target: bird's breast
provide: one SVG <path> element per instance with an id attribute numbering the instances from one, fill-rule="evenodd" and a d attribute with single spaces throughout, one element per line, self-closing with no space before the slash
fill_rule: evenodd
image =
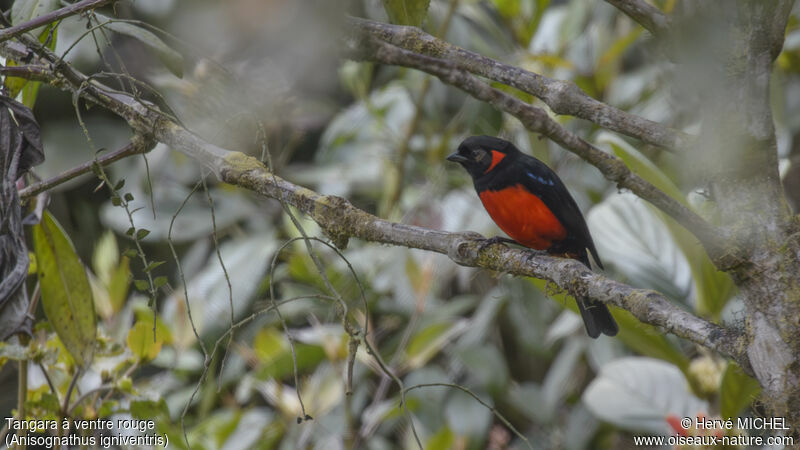
<path id="1" fill-rule="evenodd" d="M 558 219 L 539 197 L 525 189 L 520 184 L 498 190 L 484 190 L 478 194 L 486 210 L 497 225 L 510 237 L 522 245 L 539 250 L 545 250 L 551 247 L 553 243 L 565 239 L 567 235 L 567 231 Z"/>

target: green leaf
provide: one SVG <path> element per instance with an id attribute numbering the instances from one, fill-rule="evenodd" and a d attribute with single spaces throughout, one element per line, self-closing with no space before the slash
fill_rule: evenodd
<path id="1" fill-rule="evenodd" d="M 444 426 L 435 434 L 429 439 L 424 447 L 429 450 L 445 450 L 450 449 L 454 447 L 454 439 L 455 437 L 452 431 L 446 426 Z"/>
<path id="2" fill-rule="evenodd" d="M 125 179 L 120 179 L 114 186 L 114 191 L 122 189 L 123 186 L 124 188 L 125 183 Z"/>
<path id="3" fill-rule="evenodd" d="M 124 199 L 128 202 L 135 200 L 133 194 L 129 193 L 127 193 L 124 195 Z"/>
<path id="4" fill-rule="evenodd" d="M 621 138 L 609 132 L 603 132 L 598 135 L 596 140 L 598 144 L 608 144 L 611 148 L 614 154 L 620 158 L 632 171 L 665 193 L 685 206 L 690 208 L 685 196 L 670 178 L 650 160 Z"/>
<path id="5" fill-rule="evenodd" d="M 427 14 L 430 0 L 383 0 L 384 7 L 391 23 L 402 25 L 420 26 Z"/>
<path id="6" fill-rule="evenodd" d="M 698 313 L 703 316 L 718 320 L 722 310 L 734 293 L 735 289 L 730 276 L 716 268 L 696 238 L 690 233 L 660 211 L 653 208 L 660 216 L 671 232 L 675 242 L 684 254 L 689 264 L 696 290 L 697 306 Z M 647 158 L 622 139 L 610 133 L 603 132 L 597 138 L 597 143 L 608 143 L 616 155 L 622 159 L 630 169 L 646 180 L 684 205 L 691 208 L 680 190 L 669 177 Z"/>
<path id="7" fill-rule="evenodd" d="M 122 202 L 121 198 L 117 195 L 112 195 L 111 200 L 112 205 L 115 206 L 120 206 Z"/>
<path id="8" fill-rule="evenodd" d="M 180 79 L 183 75 L 183 71 L 184 61 L 182 55 L 167 45 L 163 40 L 153 33 L 135 24 L 121 21 L 113 21 L 105 25 L 106 28 L 120 34 L 126 35 L 139 41 L 154 52 L 167 69 Z M 103 23 L 113 19 L 96 13 L 99 21 Z"/>
<path id="9" fill-rule="evenodd" d="M 38 271 L 37 266 L 36 257 L 34 253 L 30 252 L 29 253 L 29 262 L 28 275 L 32 275 L 36 273 Z"/>
<path id="10" fill-rule="evenodd" d="M 735 293 L 736 288 L 730 276 L 726 273 L 718 270 L 708 256 L 704 249 L 695 236 L 661 211 L 658 211 L 663 221 L 667 226 L 676 243 L 684 254 L 689 264 L 695 286 L 696 308 L 699 315 L 710 318 L 715 321 L 719 320 L 722 310 Z"/>
<path id="11" fill-rule="evenodd" d="M 138 229 L 136 233 L 136 238 L 137 240 L 141 240 L 143 239 L 150 234 L 150 231 L 146 229 Z"/>
<path id="12" fill-rule="evenodd" d="M 123 256 L 118 266 L 113 271 L 110 279 L 108 283 L 108 289 L 109 299 L 111 303 L 113 312 L 115 313 L 120 311 L 127 297 L 131 280 L 130 261 L 127 256 Z"/>
<path id="13" fill-rule="evenodd" d="M 150 263 L 143 269 L 146 272 L 150 272 L 161 265 L 162 265 L 166 262 L 162 261 L 154 261 Z"/>
<path id="14" fill-rule="evenodd" d="M 167 284 L 167 280 L 168 281 L 166 276 L 159 276 L 154 279 L 154 287 L 157 289 Z"/>
<path id="15" fill-rule="evenodd" d="M 286 352 L 286 340 L 278 331 L 272 328 L 264 328 L 256 334 L 253 344 L 253 349 L 256 356 L 263 362 L 268 364 L 281 355 Z"/>
<path id="16" fill-rule="evenodd" d="M 599 373 L 584 391 L 582 398 L 584 404 L 596 417 L 626 430 L 638 432 L 663 433 L 666 428 L 666 418 L 670 416 L 685 417 L 694 417 L 699 413 L 709 413 L 708 403 L 693 395 L 684 375 L 671 364 L 654 359 L 638 357 L 623 357 L 604 364 Z"/>
<path id="17" fill-rule="evenodd" d="M 152 324 L 142 321 L 137 321 L 129 332 L 126 341 L 129 348 L 136 357 L 143 361 L 148 361 L 153 359 L 157 356 L 161 349 L 162 343 L 162 337 L 156 332 L 154 340 L 154 334 Z"/>
<path id="18" fill-rule="evenodd" d="M 119 261 L 119 253 L 116 239 L 113 231 L 107 230 L 98 240 L 95 245 L 94 251 L 92 255 L 92 268 L 95 274 L 102 282 L 107 284 L 110 280 L 112 271 L 117 265 Z"/>
<path id="19" fill-rule="evenodd" d="M 430 325 L 424 328 L 413 336 L 409 343 L 406 353 L 408 366 L 412 368 L 418 368 L 423 366 L 458 335 L 464 331 L 464 323 L 439 322 Z"/>
<path id="20" fill-rule="evenodd" d="M 13 2 L 11 9 L 11 21 L 13 25 L 19 25 L 42 15 L 46 14 L 59 8 L 59 0 L 17 0 Z M 40 34 L 44 30 L 44 26 L 30 32 L 35 35 Z"/>
<path id="21" fill-rule="evenodd" d="M 156 333 L 160 342 L 163 344 L 169 344 L 173 342 L 172 330 L 167 325 L 160 316 L 155 318 L 156 328 Z M 153 310 L 149 307 L 143 305 L 135 307 L 135 314 L 136 322 L 141 322 L 151 327 L 151 341 L 152 339 L 152 326 L 154 319 Z"/>
<path id="22" fill-rule="evenodd" d="M 11 12 L 11 20 L 13 25 L 18 25 L 55 10 L 60 6 L 58 0 L 18 0 L 12 3 Z M 41 82 L 14 77 L 6 77 L 3 84 L 7 89 L 10 97 L 15 98 L 22 92 L 22 103 L 30 108 L 34 106 Z M 38 37 L 39 41 L 43 44 L 48 43 L 47 48 L 54 51 L 57 38 L 57 31 L 52 23 L 30 31 L 30 33 Z M 16 61 L 7 60 L 6 65 L 11 67 L 19 65 Z M 52 29 L 52 36 L 47 43 L 49 36 Z"/>
<path id="23" fill-rule="evenodd" d="M 682 372 L 686 373 L 689 365 L 689 360 L 680 349 L 665 337 L 659 330 L 652 326 L 641 322 L 628 312 L 620 309 L 614 309 L 614 318 L 618 323 L 620 330 L 617 338 L 633 350 L 641 355 L 656 358 L 670 362 L 679 368 Z"/>
<path id="24" fill-rule="evenodd" d="M 131 259 L 136 258 L 138 255 L 137 249 L 129 248 L 123 253 L 123 255 Z"/>
<path id="25" fill-rule="evenodd" d="M 49 212 L 45 211 L 41 223 L 33 227 L 34 246 L 38 264 L 42 303 L 45 314 L 67 350 L 78 364 L 84 367 L 88 365 L 93 356 L 96 331 L 96 318 L 92 293 L 86 272 L 66 234 Z"/>
<path id="26" fill-rule="evenodd" d="M 125 234 L 132 237 L 134 234 L 136 230 L 134 227 L 130 227 L 126 230 Z"/>
<path id="27" fill-rule="evenodd" d="M 100 418 L 108 417 L 117 412 L 119 406 L 119 402 L 115 400 L 108 400 L 103 402 L 98 409 L 97 413 L 97 417 Z"/>
<path id="28" fill-rule="evenodd" d="M 745 408 L 751 404 L 760 391 L 760 385 L 756 380 L 744 373 L 742 369 L 736 364 L 729 361 L 727 367 L 723 375 L 720 388 L 720 414 L 723 419 L 733 418 L 739 415 Z"/>
<path id="29" fill-rule="evenodd" d="M 146 400 L 132 400 L 130 403 L 130 413 L 133 418 L 143 420 L 152 420 L 157 417 L 167 415 L 168 411 L 166 400 L 162 397 L 158 401 Z"/>
<path id="30" fill-rule="evenodd" d="M 134 280 L 135 288 L 141 291 L 145 291 L 149 290 L 150 286 L 148 282 L 145 280 Z"/>

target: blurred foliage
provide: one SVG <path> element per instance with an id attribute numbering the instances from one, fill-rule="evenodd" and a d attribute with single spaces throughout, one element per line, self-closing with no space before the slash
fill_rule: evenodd
<path id="1" fill-rule="evenodd" d="M 30 360 L 27 416 L 57 417 L 71 380 L 83 363 L 69 412 L 73 417 L 156 417 L 158 430 L 176 447 L 194 448 L 414 448 L 414 429 L 426 449 L 526 447 L 511 425 L 538 448 L 624 448 L 635 433 L 671 433 L 668 417 L 749 415 L 759 387 L 741 369 L 614 309 L 621 330 L 618 338 L 588 339 L 571 299 L 543 283 L 457 266 L 444 256 L 351 240 L 342 257 L 316 241 L 310 244 L 356 323 L 367 328 L 371 350 L 359 345 L 353 368 L 352 393 L 345 394 L 350 348 L 339 304 L 327 287 L 302 241 L 285 242 L 303 236 L 278 203 L 218 182 L 194 162 L 160 144 L 148 156 L 125 159 L 107 168 L 108 176 L 86 175 L 54 189 L 49 209 L 63 227 L 48 216 L 33 229 L 38 272 L 32 273 L 30 286 L 40 281 L 43 310 L 29 343 L 0 343 L 0 362 Z M 370 19 L 416 24 L 460 46 L 554 78 L 571 80 L 599 100 L 677 128 L 695 128 L 690 109 L 671 100 L 675 70 L 651 36 L 608 4 L 589 0 L 352 1 L 344 5 L 336 2 L 139 0 L 117 4 L 115 11 L 68 19 L 38 34 L 76 67 L 170 110 L 187 126 L 210 141 L 269 160 L 277 174 L 323 193 L 345 196 L 362 209 L 376 211 L 399 191 L 397 207 L 386 213 L 391 220 L 444 230 L 499 234 L 480 206 L 467 175 L 443 160 L 462 139 L 473 134 L 502 135 L 555 168 L 585 213 L 608 276 L 634 286 L 657 290 L 684 308 L 710 320 L 741 328 L 740 305 L 730 277 L 716 271 L 694 238 L 633 194 L 621 193 L 588 164 L 479 101 L 413 70 L 337 60 L 335 49 L 343 11 Z M 81 125 L 70 98 L 50 87 L 30 90 L 14 78 L 5 78 L 4 86 L 34 108 L 43 130 L 47 161 L 34 172 L 46 178 L 125 144 L 131 135 L 123 122 L 99 109 L 80 106 Z M 589 123 L 561 115 L 558 122 L 625 161 L 632 170 L 706 217 L 703 186 L 688 178 L 684 159 L 601 130 Z M 795 10 L 774 77 L 776 124 L 783 171 L 798 154 L 793 138 L 800 129 L 800 17 Z M 75 329 L 65 329 L 48 283 L 54 266 L 71 269 L 62 294 L 93 300 L 98 321 L 71 320 Z M 35 15 L 53 6 L 44 1 L 16 0 L 12 10 Z M 377 364 L 377 354 L 406 389 L 404 413 L 400 386 Z M 321 236 L 315 223 L 296 216 L 308 236 Z M 85 328 L 91 328 L 93 358 L 86 355 Z M 87 305 L 79 303 L 70 314 L 85 319 Z M 15 395 L 6 383 L 4 406 Z M 654 2 L 669 10 L 674 2 Z"/>

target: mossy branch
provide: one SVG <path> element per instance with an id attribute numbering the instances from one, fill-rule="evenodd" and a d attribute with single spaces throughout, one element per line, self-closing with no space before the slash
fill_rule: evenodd
<path id="1" fill-rule="evenodd" d="M 49 82 L 106 108 L 125 119 L 137 134 L 162 142 L 194 159 L 210 169 L 223 181 L 280 201 L 293 206 L 316 221 L 337 247 L 344 248 L 350 238 L 442 253 L 460 265 L 483 268 L 499 272 L 548 280 L 569 293 L 609 303 L 629 311 L 639 320 L 735 359 L 747 371 L 752 373 L 741 333 L 706 321 L 678 307 L 655 291 L 634 288 L 591 271 L 579 262 L 497 245 L 482 248 L 484 237 L 472 232 L 454 233 L 388 221 L 357 208 L 343 198 L 323 195 L 285 180 L 269 172 L 260 161 L 242 153 L 225 149 L 207 142 L 159 112 L 153 105 L 144 103 L 128 94 L 113 90 L 81 74 L 33 39 L 22 39 L 45 62 L 52 66 L 53 74 Z M 497 101 L 512 102 L 516 100 L 503 97 Z M 532 120 L 545 120 L 534 112 Z"/>
<path id="2" fill-rule="evenodd" d="M 533 95 L 544 102 L 556 114 L 569 115 L 592 122 L 604 128 L 636 138 L 644 142 L 668 149 L 682 148 L 691 140 L 691 136 L 682 132 L 616 108 L 591 97 L 577 86 L 574 82 L 555 79 L 492 59 L 437 38 L 415 27 L 395 25 L 350 17 L 349 24 L 352 28 L 351 38 L 360 44 L 384 42 L 415 54 L 445 60 L 457 69 L 508 85 Z"/>

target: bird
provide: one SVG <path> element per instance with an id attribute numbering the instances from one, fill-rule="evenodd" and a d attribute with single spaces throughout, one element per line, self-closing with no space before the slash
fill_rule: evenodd
<path id="1" fill-rule="evenodd" d="M 476 191 L 484 207 L 492 219 L 511 239 L 500 237 L 488 239 L 485 245 L 501 242 L 512 242 L 526 247 L 576 259 L 591 269 L 589 251 L 598 266 L 603 267 L 584 218 L 577 204 L 557 174 L 540 160 L 523 153 L 509 141 L 491 136 L 473 136 L 465 139 L 454 153 L 448 155 L 447 160 L 461 165 L 472 178 Z M 578 307 L 589 337 L 596 338 L 603 334 L 614 337 L 618 331 L 618 326 L 606 305 L 599 301 L 586 298 L 576 298 Z"/>

